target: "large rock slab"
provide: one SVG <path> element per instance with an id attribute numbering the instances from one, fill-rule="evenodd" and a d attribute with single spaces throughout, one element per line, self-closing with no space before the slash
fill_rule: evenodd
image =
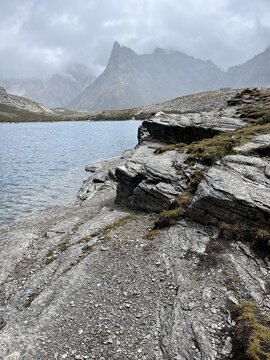
<path id="1" fill-rule="evenodd" d="M 233 149 L 239 153 L 246 154 L 248 154 L 253 153 L 258 154 L 260 151 L 262 147 L 270 146 L 270 134 L 264 134 L 266 135 L 261 135 L 257 137 L 245 144 L 241 146 L 236 147 Z"/>
<path id="2" fill-rule="evenodd" d="M 175 151 L 166 152 L 158 156 L 154 154 L 154 150 L 160 144 L 149 142 L 144 142 L 138 146 L 130 159 L 120 166 L 116 168 L 115 174 L 118 184 L 116 202 L 133 208 L 150 211 L 159 211 L 169 207 L 179 193 L 183 192 L 187 187 L 187 179 L 185 175 L 182 171 L 176 169 L 175 162 L 179 163 L 180 156 L 184 167 L 184 162 L 185 154 L 178 155 Z"/>
<path id="3" fill-rule="evenodd" d="M 269 226 L 270 214 L 270 180 L 268 172 L 270 164 L 269 157 L 250 156 L 240 154 L 227 156 L 209 170 L 199 185 L 189 209 L 189 213 L 192 218 L 207 223 L 214 223 L 221 222 L 234 223 L 240 221 L 244 221 L 261 226 Z M 257 149 L 261 147 L 262 143 L 262 139 L 257 139 L 237 150 L 251 150 L 255 152 L 257 142 Z"/>
<path id="4" fill-rule="evenodd" d="M 188 143 L 201 140 L 205 138 L 210 138 L 221 133 L 235 130 L 246 125 L 242 120 L 236 118 L 225 116 L 218 112 L 201 112 L 203 113 L 175 114 L 157 116 L 143 122 L 142 126 L 148 130 L 152 138 L 169 143 L 177 143 L 181 142 Z"/>

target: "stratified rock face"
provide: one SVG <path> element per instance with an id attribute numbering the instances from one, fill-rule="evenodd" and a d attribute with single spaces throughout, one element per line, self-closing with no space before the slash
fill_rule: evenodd
<path id="1" fill-rule="evenodd" d="M 138 132 L 139 143 L 131 159 L 116 169 L 115 174 L 118 182 L 116 202 L 120 203 L 136 209 L 140 209 L 150 211 L 160 211 L 164 209 L 170 208 L 176 197 L 187 189 L 187 185 L 191 178 L 193 171 L 201 169 L 201 165 L 188 166 L 185 162 L 186 153 L 180 154 L 174 151 L 165 152 L 159 155 L 154 155 L 154 150 L 165 143 L 172 144 L 182 142 L 188 144 L 192 142 L 212 137 L 223 132 L 230 131 L 243 127 L 245 123 L 239 119 L 230 117 L 230 108 L 227 112 L 211 111 L 207 113 L 203 113 L 179 115 L 174 114 L 162 116 L 153 117 L 149 120 L 144 121 Z"/>
<path id="2" fill-rule="evenodd" d="M 242 147 L 238 147 L 237 150 L 243 153 L 252 151 L 256 155 L 236 155 L 227 156 L 209 170 L 199 185 L 196 193 L 189 208 L 189 214 L 192 218 L 203 222 L 215 224 L 220 221 L 230 223 L 235 223 L 239 221 L 246 221 L 251 224 L 260 224 L 261 227 L 265 226 L 269 226 L 270 214 L 270 185 L 269 170 L 270 162 L 268 149 L 268 157 L 258 157 L 256 154 L 262 147 L 270 144 L 270 134 L 256 139 Z"/>
<path id="3" fill-rule="evenodd" d="M 111 54 L 108 64 L 104 72 L 69 105 L 72 108 L 79 110 L 108 110 L 130 108 L 159 102 L 183 95 L 217 88 L 223 72 L 210 61 L 205 61 L 188 56 L 178 51 L 170 51 L 158 48 L 152 54 L 138 55 L 130 49 L 115 42 Z"/>
<path id="4" fill-rule="evenodd" d="M 160 156 L 155 155 L 153 152 L 157 144 L 150 142 L 143 142 L 137 149 L 130 159 L 122 165 L 116 168 L 115 175 L 118 182 L 117 195 L 116 202 L 127 205 L 130 207 L 150 211 L 160 211 L 165 208 L 169 207 L 177 195 L 186 189 L 186 185 L 184 179 L 184 175 L 179 173 L 173 165 L 179 156 L 174 152 L 169 152 L 165 153 Z"/>
<path id="5" fill-rule="evenodd" d="M 143 122 L 143 127 L 147 129 L 152 138 L 169 143 L 177 143 L 181 142 L 189 144 L 194 141 L 198 141 L 206 138 L 210 138 L 221 133 L 235 130 L 244 126 L 246 124 L 239 119 L 223 116 L 221 114 L 212 112 L 201 113 L 182 115 L 177 115 L 173 114 L 165 116 L 154 117 Z"/>

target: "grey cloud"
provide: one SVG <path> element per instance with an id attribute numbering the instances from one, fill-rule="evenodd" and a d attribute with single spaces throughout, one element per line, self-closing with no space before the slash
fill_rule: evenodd
<path id="1" fill-rule="evenodd" d="M 114 40 L 131 47 L 138 53 L 152 52 L 155 47 L 173 48 L 202 59 L 210 59 L 223 68 L 245 61 L 266 48 L 270 42 L 270 2 L 266 0 L 241 0 L 237 1 L 229 0 L 210 0 L 206 2 L 201 0 L 128 0 L 72 0 L 0 0 L 0 76 L 33 76 L 48 75 L 65 67 L 69 62 L 76 61 L 86 64 L 97 74 L 105 67 Z"/>

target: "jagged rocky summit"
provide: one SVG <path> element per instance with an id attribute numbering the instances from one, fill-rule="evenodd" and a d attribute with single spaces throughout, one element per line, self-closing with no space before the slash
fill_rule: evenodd
<path id="1" fill-rule="evenodd" d="M 138 55 L 128 47 L 122 46 L 115 42 L 105 71 L 73 101 L 68 105 L 72 108 L 79 110 L 101 110 L 112 109 L 110 110 L 129 108 L 161 102 L 185 94 L 214 89 L 218 88 L 218 81 L 222 75 L 222 71 L 210 61 L 205 61 L 188 56 L 181 52 L 177 51 L 170 51 L 158 48 L 151 54 Z"/>
<path id="2" fill-rule="evenodd" d="M 230 68 L 226 72 L 220 69 L 210 60 L 206 61 L 189 56 L 179 51 L 156 48 L 152 54 L 138 55 L 131 49 L 115 42 L 107 65 L 103 73 L 67 106 L 77 110 L 114 110 L 130 108 L 157 103 L 184 95 L 222 88 L 238 88 L 250 86 L 270 86 L 269 48 L 245 63 Z"/>
<path id="3" fill-rule="evenodd" d="M 173 359 L 196 360 L 253 359 L 269 357 L 269 324 L 266 320 L 270 313 L 269 280 L 269 234 L 268 221 L 270 213 L 269 182 L 269 155 L 270 135 L 268 111 L 270 100 L 269 90 L 250 90 L 239 93 L 231 90 L 198 96 L 195 106 L 193 96 L 185 98 L 177 114 L 154 117 L 144 122 L 139 131 L 139 142 L 135 149 L 125 152 L 122 157 L 86 167 L 94 174 L 82 185 L 77 203 L 32 214 L 0 229 L 1 267 L 0 354 L 4 360 L 19 359 L 145 359 L 166 360 Z M 185 114 L 178 114 L 184 107 Z M 155 124 L 161 131 L 155 132 Z M 185 127 L 189 135 L 185 137 Z"/>

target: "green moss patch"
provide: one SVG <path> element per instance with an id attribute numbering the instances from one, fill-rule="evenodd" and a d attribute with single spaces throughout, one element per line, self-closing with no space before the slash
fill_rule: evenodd
<path id="1" fill-rule="evenodd" d="M 155 223 L 155 228 L 162 228 L 170 226 L 175 224 L 180 218 L 184 216 L 188 206 L 191 200 L 192 196 L 190 191 L 186 191 L 186 192 L 180 194 L 176 199 L 173 205 L 174 209 L 164 210 L 159 214 L 158 218 Z"/>
<path id="2" fill-rule="evenodd" d="M 210 166 L 225 156 L 230 155 L 235 153 L 233 149 L 234 147 L 243 145 L 257 136 L 268 134 L 270 133 L 270 123 L 260 124 L 261 118 L 256 123 L 247 126 L 240 129 L 217 135 L 212 138 L 203 140 L 198 142 L 194 142 L 188 145 L 182 143 L 178 144 L 173 144 L 160 147 L 155 150 L 155 154 L 161 154 L 166 151 L 174 150 L 178 152 L 186 152 L 188 155 L 184 162 L 191 164 L 197 162 Z"/>
<path id="3" fill-rule="evenodd" d="M 175 144 L 171 144 L 160 147 L 159 146 L 156 150 L 155 148 L 154 154 L 158 155 L 163 153 L 167 151 L 171 151 L 176 150 L 177 152 L 181 152 L 185 150 L 187 147 L 187 145 L 183 143 L 179 143 Z"/>

